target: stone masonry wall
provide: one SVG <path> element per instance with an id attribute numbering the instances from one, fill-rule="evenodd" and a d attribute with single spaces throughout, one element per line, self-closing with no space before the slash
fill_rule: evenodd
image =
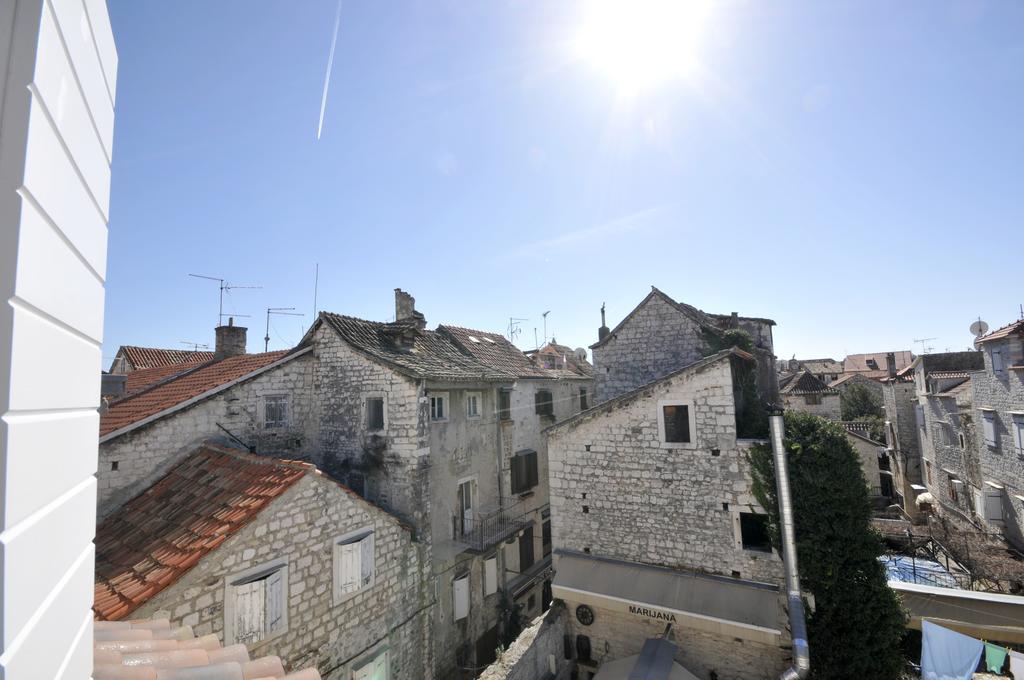
<path id="1" fill-rule="evenodd" d="M 782 583 L 781 561 L 775 554 L 743 550 L 738 543 L 739 513 L 759 510 L 750 489 L 751 479 L 743 448 L 736 441 L 730 362 L 722 360 L 695 373 L 687 373 L 668 379 L 603 412 L 551 432 L 548 442 L 554 546 L 649 564 L 729 575 L 738 571 L 743 578 L 771 583 Z M 687 400 L 695 411 L 694 447 L 662 445 L 658 420 L 659 400 Z"/>
<path id="2" fill-rule="evenodd" d="M 908 484 L 922 484 L 921 455 L 915 412 L 917 403 L 916 388 L 914 382 L 889 382 L 884 385 L 883 397 L 885 414 L 885 419 L 891 423 L 896 436 L 895 444 L 897 459 L 894 471 L 899 467 L 899 474 L 905 477 L 906 484 L 897 486 L 901 493 L 907 494 L 903 489 Z M 909 502 L 913 501 L 912 496 L 907 496 Z"/>
<path id="3" fill-rule="evenodd" d="M 965 399 L 928 395 L 921 398 L 926 426 L 921 434 L 922 457 L 926 467 L 923 480 L 935 499 L 937 512 L 950 512 L 959 516 L 960 521 L 971 521 L 975 508 L 975 495 L 982 488 L 969 394 Z M 955 497 L 949 474 L 944 470 L 953 470 L 957 478 L 965 483 Z M 928 467 L 930 463 L 932 479 L 928 479 Z M 960 447 L 960 435 L 963 435 L 964 446 Z"/>
<path id="4" fill-rule="evenodd" d="M 568 615 L 563 605 L 556 604 L 543 615 L 534 619 L 509 648 L 490 666 L 480 675 L 480 680 L 538 680 L 545 677 L 551 680 L 566 680 L 570 677 L 573 663 L 565 658 L 563 637 L 566 632 Z M 551 675 L 551 665 L 554 661 L 554 673 Z"/>
<path id="5" fill-rule="evenodd" d="M 603 344 L 593 348 L 597 397 L 598 403 L 615 397 L 701 359 L 703 343 L 699 325 L 658 295 L 654 295 L 613 335 Z"/>
<path id="6" fill-rule="evenodd" d="M 840 420 L 841 414 L 840 394 L 831 394 L 824 393 L 816 395 L 820 398 L 820 404 L 808 404 L 804 394 L 782 394 L 784 409 L 807 413 L 831 420 Z"/>
<path id="7" fill-rule="evenodd" d="M 97 475 L 98 485 L 98 515 L 101 519 L 149 486 L 179 460 L 193 452 L 202 441 L 213 440 L 237 448 L 239 443 L 229 440 L 218 424 L 222 425 L 245 442 L 255 445 L 258 453 L 271 453 L 287 458 L 301 458 L 314 442 L 314 425 L 311 416 L 314 400 L 311 392 L 313 363 L 310 354 L 292 360 L 184 409 L 100 444 Z M 267 429 L 263 425 L 263 397 L 277 394 L 291 395 L 288 427 Z"/>
<path id="8" fill-rule="evenodd" d="M 985 371 L 972 373 L 972 392 L 976 429 L 976 439 L 980 461 L 980 472 L 985 481 L 993 481 L 1003 486 L 1003 526 L 999 528 L 1016 547 L 1024 550 L 1024 501 L 1020 500 L 1024 495 L 1024 450 L 1017 447 L 1013 437 L 1012 426 L 1015 419 L 1024 419 L 1024 369 L 1011 369 L 1012 365 L 1024 365 L 1024 345 L 1019 337 L 1011 337 L 1001 341 L 984 344 Z M 995 416 L 997 447 L 986 446 L 981 420 L 983 416 L 982 408 L 994 409 Z M 1005 369 L 1000 375 L 993 371 L 990 349 L 1001 349 Z"/>
<path id="9" fill-rule="evenodd" d="M 224 604 L 228 579 L 241 572 L 281 558 L 288 559 L 288 629 L 283 635 L 247 645 L 252 656 L 279 655 L 289 670 L 315 666 L 327 680 L 349 678 L 353 662 L 358 663 L 384 643 L 389 646 L 391 677 L 418 680 L 429 676 L 425 640 L 429 640 L 428 599 L 421 576 L 422 546 L 412 541 L 412 533 L 391 516 L 325 478 L 311 472 L 260 513 L 256 519 L 199 562 L 178 581 L 152 598 L 132 616 L 145 618 L 160 610 L 170 612 L 172 625 L 192 625 L 197 635 L 216 634 L 224 641 Z M 375 584 L 370 588 L 336 605 L 333 599 L 333 544 L 336 537 L 371 526 L 375 534 Z"/>

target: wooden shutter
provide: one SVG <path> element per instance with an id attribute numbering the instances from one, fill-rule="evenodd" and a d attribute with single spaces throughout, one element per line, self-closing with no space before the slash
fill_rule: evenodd
<path id="1" fill-rule="evenodd" d="M 526 465 L 527 481 L 527 488 L 532 488 L 537 486 L 539 480 L 538 475 L 538 468 L 537 451 L 531 451 L 530 453 L 526 454 L 524 464 Z"/>
<path id="2" fill-rule="evenodd" d="M 358 590 L 360 586 L 361 566 L 361 547 L 359 542 L 353 542 L 341 545 L 340 558 L 341 565 L 340 574 L 340 585 L 341 595 L 352 593 Z"/>
<path id="3" fill-rule="evenodd" d="M 497 560 L 495 556 L 484 561 L 484 595 L 491 595 L 497 591 Z"/>
<path id="4" fill-rule="evenodd" d="M 266 630 L 269 633 L 284 629 L 284 608 L 285 607 L 283 570 L 278 570 L 265 579 L 265 592 Z"/>
<path id="5" fill-rule="evenodd" d="M 1003 520 L 1002 505 L 1002 494 L 998 491 L 985 490 L 984 495 L 984 516 L 987 521 L 1000 522 Z"/>
<path id="6" fill-rule="evenodd" d="M 360 549 L 360 569 L 361 587 L 367 587 L 373 582 L 373 578 L 375 565 L 374 554 L 374 537 L 372 533 L 359 541 Z"/>
<path id="7" fill-rule="evenodd" d="M 265 612 L 265 580 L 258 580 L 234 586 L 235 605 L 234 612 L 235 624 L 234 628 L 235 636 L 235 642 L 250 643 L 259 640 L 262 636 L 264 630 Z"/>
<path id="8" fill-rule="evenodd" d="M 996 442 L 995 425 L 995 421 L 994 414 L 990 413 L 983 413 L 983 425 L 986 444 L 990 446 L 995 446 Z"/>
<path id="9" fill-rule="evenodd" d="M 469 574 L 453 581 L 454 620 L 460 620 L 468 617 L 470 603 Z"/>

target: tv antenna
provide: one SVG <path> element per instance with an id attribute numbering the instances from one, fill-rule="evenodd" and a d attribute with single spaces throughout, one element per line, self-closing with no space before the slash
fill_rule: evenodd
<path id="1" fill-rule="evenodd" d="M 269 337 L 270 323 L 270 314 L 281 315 L 295 316 L 300 317 L 305 315 L 301 313 L 297 313 L 293 311 L 295 308 L 291 307 L 287 308 L 280 307 L 278 308 L 266 308 L 266 324 L 265 347 L 265 352 L 268 351 L 270 336 Z"/>
<path id="2" fill-rule="evenodd" d="M 546 344 L 548 340 L 547 332 L 546 327 L 546 321 L 547 317 L 551 310 L 549 310 L 542 313 L 543 323 L 543 336 Z"/>
<path id="3" fill-rule="evenodd" d="M 190 277 L 200 278 L 219 282 L 219 308 L 217 326 L 220 326 L 225 315 L 223 312 L 223 299 L 225 291 L 229 291 L 233 289 L 261 289 L 263 286 L 245 285 L 232 285 L 223 278 L 194 274 L 189 273 Z M 231 316 L 242 317 L 247 317 L 250 315 L 240 314 L 231 314 Z"/>
<path id="4" fill-rule="evenodd" d="M 914 339 L 913 342 L 917 343 L 921 343 L 922 354 L 927 354 L 935 348 L 932 346 L 926 345 L 927 342 L 938 338 L 934 337 L 930 337 L 928 338 L 918 339 Z"/>
<path id="5" fill-rule="evenodd" d="M 196 352 L 201 348 L 204 350 L 208 350 L 211 348 L 208 344 L 189 341 L 179 341 L 179 343 L 192 348 L 192 351 Z"/>
<path id="6" fill-rule="evenodd" d="M 508 335 L 510 342 L 514 343 L 516 338 L 521 334 L 520 323 L 529 320 L 525 318 L 519 318 L 509 317 Z"/>

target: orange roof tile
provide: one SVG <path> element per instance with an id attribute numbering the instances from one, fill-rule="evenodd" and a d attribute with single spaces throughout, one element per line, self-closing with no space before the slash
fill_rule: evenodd
<path id="1" fill-rule="evenodd" d="M 135 346 L 121 346 L 117 354 L 124 357 L 134 370 L 154 368 L 184 363 L 192 363 L 212 360 L 214 352 L 209 351 L 200 351 L 141 347 Z"/>
<path id="2" fill-rule="evenodd" d="M 106 435 L 196 397 L 210 390 L 243 377 L 250 373 L 265 367 L 285 357 L 290 349 L 268 353 L 240 355 L 201 365 L 194 370 L 189 370 L 171 379 L 155 383 L 151 387 L 114 402 L 107 411 L 101 415 L 100 436 Z"/>
<path id="3" fill-rule="evenodd" d="M 113 620 L 124 618 L 154 595 L 177 580 L 201 559 L 255 517 L 272 501 L 286 491 L 305 474 L 315 469 L 312 465 L 251 455 L 210 445 L 204 445 L 97 527 L 94 610 L 98 619 Z"/>
<path id="4" fill-rule="evenodd" d="M 159 367 L 136 370 L 126 374 L 125 396 L 130 396 L 184 372 L 201 366 L 206 361 L 201 360 L 192 362 L 178 363 Z"/>

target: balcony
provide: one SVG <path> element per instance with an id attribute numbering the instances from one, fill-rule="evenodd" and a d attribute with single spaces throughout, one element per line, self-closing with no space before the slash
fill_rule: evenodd
<path id="1" fill-rule="evenodd" d="M 476 512 L 469 516 L 454 515 L 452 519 L 454 540 L 471 551 L 482 552 L 504 541 L 529 525 L 532 521 L 528 516 L 531 512 L 524 500 L 518 499 L 495 508 L 486 509 Z"/>

